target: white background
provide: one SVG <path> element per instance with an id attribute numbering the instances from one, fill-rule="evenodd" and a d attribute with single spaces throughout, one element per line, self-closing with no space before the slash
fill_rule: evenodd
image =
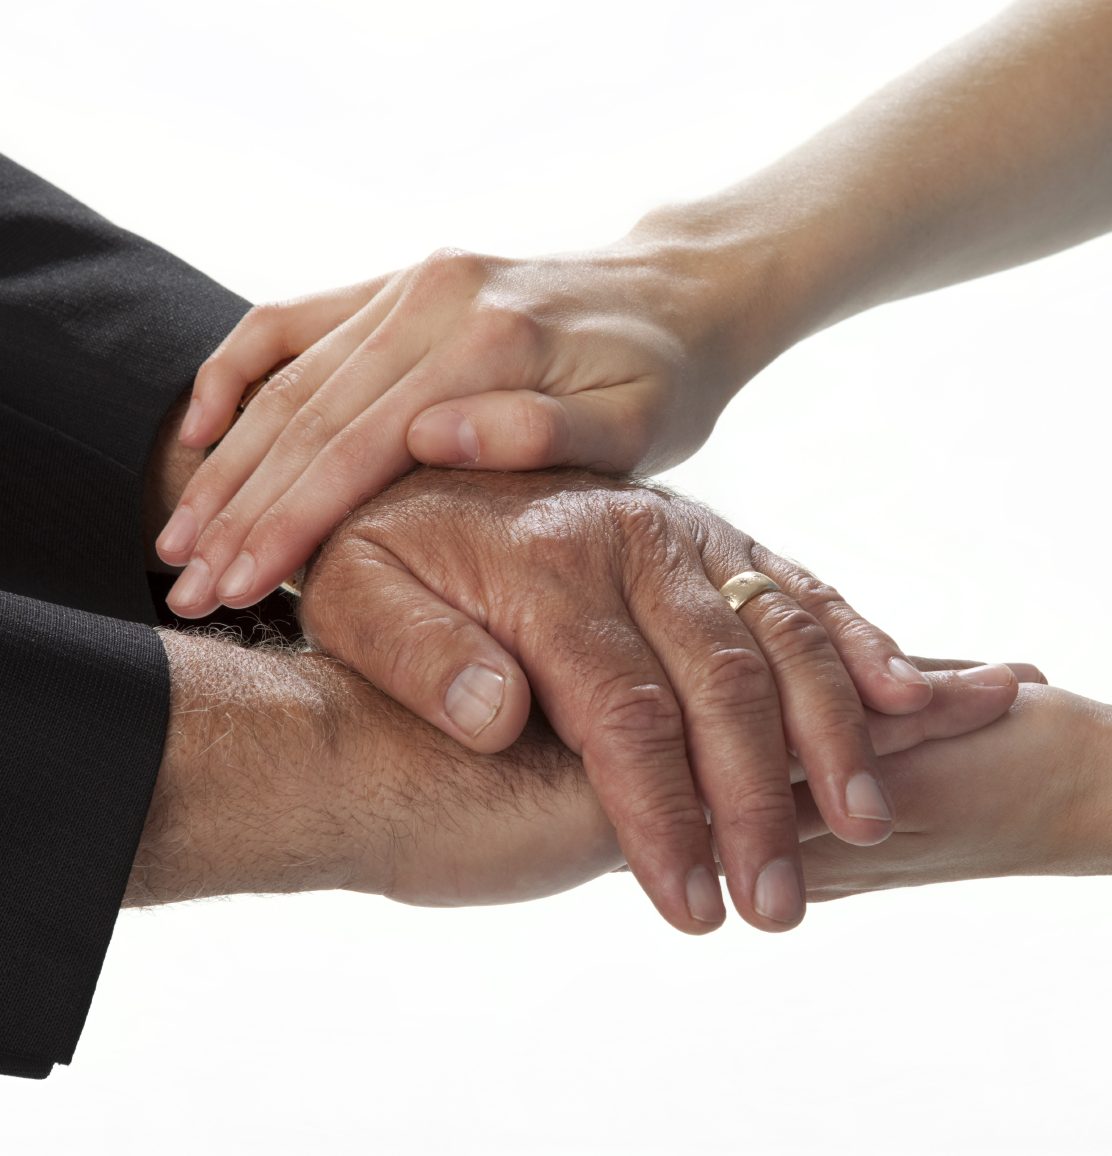
<path id="1" fill-rule="evenodd" d="M 665 926 L 627 877 L 613 877 L 543 904 L 475 911 L 413 911 L 367 897 L 242 898 L 122 915 L 76 1061 L 43 1084 L 0 1080 L 0 1152 L 68 1153 L 1094 1153 L 1112 1150 L 1108 1107 L 1112 881 L 998 880 L 868 897 L 812 909 L 800 931 L 772 938 L 733 920 L 713 937 L 689 941 Z M 152 237 L 249 297 L 261 300 L 360 279 L 450 244 L 508 254 L 586 246 L 618 236 L 652 203 L 713 190 L 771 159 L 884 81 L 1001 7 L 987 0 L 626 3 L 287 3 L 92 4 L 39 0 L 6 7 L 0 51 L 0 148 L 127 226 Z M 1107 649 L 1108 310 L 1112 244 L 1104 241 L 1007 275 L 878 311 L 805 343 L 766 372 L 729 408 L 708 448 L 670 479 L 830 579 L 914 652 L 1038 661 L 1057 683 L 1097 698 L 1112 698 Z"/>

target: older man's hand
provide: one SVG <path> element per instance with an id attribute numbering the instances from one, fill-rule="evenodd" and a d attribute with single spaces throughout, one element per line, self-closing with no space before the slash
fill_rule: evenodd
<path id="1" fill-rule="evenodd" d="M 269 648 L 247 649 L 225 640 L 167 631 L 161 634 L 171 662 L 172 708 L 164 759 L 125 897 L 125 906 L 138 906 L 233 893 L 350 889 L 423 905 L 490 904 L 540 898 L 582 883 L 622 864 L 616 838 L 576 758 L 538 721 L 508 753 L 470 753 L 397 705 L 330 657 Z"/>
<path id="2" fill-rule="evenodd" d="M 787 749 L 797 752 L 825 822 L 842 839 L 865 846 L 886 838 L 892 826 L 860 700 L 893 713 L 922 709 L 931 688 L 891 641 L 801 567 L 776 556 L 698 505 L 654 489 L 570 470 L 513 476 L 426 470 L 404 479 L 349 519 L 325 547 L 307 580 L 301 619 L 309 639 L 461 742 L 494 751 L 516 738 L 529 712 L 528 680 L 558 735 L 577 753 L 618 833 L 627 862 L 666 919 L 685 932 L 709 931 L 724 918 L 707 810 L 734 904 L 747 920 L 765 930 L 783 930 L 804 914 L 797 836 Z M 735 615 L 717 590 L 729 577 L 746 569 L 765 572 L 784 588 L 755 598 Z"/>

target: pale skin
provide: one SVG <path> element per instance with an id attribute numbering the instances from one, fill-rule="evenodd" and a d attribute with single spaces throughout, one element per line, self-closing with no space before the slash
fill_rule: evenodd
<path id="1" fill-rule="evenodd" d="M 891 840 L 863 854 L 822 833 L 822 823 L 802 789 L 796 788 L 809 900 L 822 901 L 878 890 L 979 878 L 1019 875 L 1107 875 L 1112 869 L 1112 707 L 1046 686 L 1024 685 L 1015 706 L 997 722 L 975 734 L 922 745 L 882 760 L 883 773 L 900 817 Z"/>
<path id="2" fill-rule="evenodd" d="M 652 212 L 613 246 L 590 252 L 517 260 L 442 250 L 415 267 L 336 291 L 252 311 L 200 370 L 182 437 L 191 448 L 207 445 L 224 432 L 247 383 L 291 357 L 189 485 L 158 546 L 168 564 L 188 565 L 168 600 L 178 614 L 200 617 L 222 602 L 249 606 L 299 566 L 346 513 L 419 461 L 462 468 L 527 469 L 559 465 L 648 472 L 681 460 L 702 444 L 729 398 L 768 363 L 810 333 L 881 303 L 1026 262 L 1094 237 L 1112 227 L 1112 6 L 1105 0 L 1025 0 L 904 76 L 762 172 L 717 195 Z"/>

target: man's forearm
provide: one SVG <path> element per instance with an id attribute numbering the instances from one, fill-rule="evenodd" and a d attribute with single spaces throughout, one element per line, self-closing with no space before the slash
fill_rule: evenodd
<path id="1" fill-rule="evenodd" d="M 291 892 L 342 887 L 350 875 L 346 826 L 335 816 L 344 799 L 344 784 L 336 781 L 334 749 L 338 719 L 343 713 L 355 678 L 324 657 L 266 648 L 247 649 L 220 639 L 163 630 L 159 633 L 169 658 L 173 699 L 162 764 L 123 905 L 138 906 L 240 892 Z M 368 844 L 378 835 L 365 826 Z"/>
<path id="2" fill-rule="evenodd" d="M 754 335 L 732 320 L 733 285 L 745 285 L 755 246 L 776 253 L 766 290 L 778 307 L 781 349 L 807 333 L 886 301 L 952 284 L 1038 258 L 1112 229 L 1112 5 L 1105 0 L 1026 0 L 898 79 L 769 168 L 716 196 L 655 211 L 642 221 L 632 236 L 672 247 L 677 268 L 702 268 L 707 285 L 704 308 L 720 319 L 724 345 L 733 340 L 736 364 L 745 364 Z"/>
<path id="3" fill-rule="evenodd" d="M 508 751 L 486 756 L 465 751 L 325 655 L 272 648 L 244 648 L 220 639 L 163 631 L 173 687 L 173 704 L 164 754 L 123 905 L 140 906 L 233 893 L 278 893 L 343 888 L 430 906 L 513 902 L 556 893 L 612 869 L 621 862 L 613 831 L 574 757 L 538 722 Z"/>

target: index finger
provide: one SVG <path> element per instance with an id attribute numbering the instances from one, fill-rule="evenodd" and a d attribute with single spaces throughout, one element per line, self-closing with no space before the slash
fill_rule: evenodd
<path id="1" fill-rule="evenodd" d="M 372 281 L 290 301 L 253 306 L 198 369 L 189 406 L 179 437 L 182 443 L 193 448 L 205 448 L 227 430 L 236 407 L 250 383 L 257 380 L 282 361 L 301 354 L 369 301 L 390 278 L 382 277 Z"/>

